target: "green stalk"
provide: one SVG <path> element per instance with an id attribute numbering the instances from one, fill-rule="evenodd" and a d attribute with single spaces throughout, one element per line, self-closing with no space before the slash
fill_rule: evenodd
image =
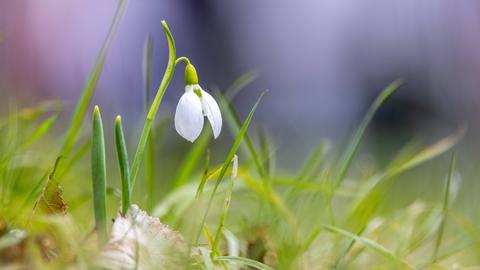
<path id="1" fill-rule="evenodd" d="M 124 216 L 129 208 L 131 203 L 130 198 L 130 186 L 129 175 L 130 177 L 129 164 L 127 150 L 124 135 L 123 129 L 120 116 L 117 116 L 115 123 L 115 142 L 118 159 L 119 166 L 121 175 L 122 189 L 122 215 Z"/>
<path id="2" fill-rule="evenodd" d="M 79 133 L 89 105 L 105 62 L 106 56 L 123 15 L 127 4 L 127 0 L 120 0 L 113 20 L 110 29 L 95 63 L 88 80 L 77 103 L 73 116 L 66 134 L 64 142 L 61 149 L 60 154 L 65 157 L 69 155 L 74 147 L 77 137 Z"/>
<path id="3" fill-rule="evenodd" d="M 106 204 L 106 172 L 105 149 L 103 126 L 100 111 L 97 105 L 95 107 L 93 117 L 92 142 L 92 150 L 91 163 L 93 186 L 93 196 L 95 220 L 95 224 L 99 237 L 99 242 L 104 243 L 107 239 Z"/>
<path id="4" fill-rule="evenodd" d="M 175 67 L 176 54 L 174 41 L 171 33 L 165 21 L 162 21 L 162 26 L 164 30 L 165 34 L 167 38 L 169 50 L 169 58 L 166 70 L 154 100 L 147 115 L 134 158 L 131 170 L 130 180 L 131 190 L 132 191 L 134 187 L 137 174 L 142 160 L 146 145 L 155 116 L 157 112 L 165 91 L 173 75 Z"/>

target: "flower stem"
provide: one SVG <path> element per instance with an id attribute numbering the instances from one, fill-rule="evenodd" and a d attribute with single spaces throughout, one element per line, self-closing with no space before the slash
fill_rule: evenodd
<path id="1" fill-rule="evenodd" d="M 180 56 L 177 60 L 176 58 L 175 65 L 177 65 L 182 61 L 184 61 L 187 65 L 191 63 L 190 62 L 188 58 L 183 56 L 181 58 Z"/>
<path id="2" fill-rule="evenodd" d="M 135 183 L 136 177 L 142 161 L 146 145 L 155 116 L 167 87 L 172 78 L 174 72 L 175 66 L 176 54 L 174 41 L 171 33 L 165 21 L 162 21 L 162 26 L 164 30 L 165 34 L 167 38 L 169 49 L 169 58 L 166 70 L 158 90 L 147 115 L 145 122 L 136 151 L 131 169 L 130 182 L 131 191 L 132 193 Z"/>

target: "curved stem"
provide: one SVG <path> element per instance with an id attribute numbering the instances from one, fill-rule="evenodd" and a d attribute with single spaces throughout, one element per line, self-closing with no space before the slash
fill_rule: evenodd
<path id="1" fill-rule="evenodd" d="M 184 61 L 187 65 L 191 63 L 190 62 L 188 58 L 183 56 L 178 58 L 177 58 L 175 62 L 175 65 L 177 65 L 182 61 Z"/>
<path id="2" fill-rule="evenodd" d="M 153 122 L 166 89 L 168 85 L 172 78 L 174 71 L 176 63 L 176 53 L 174 41 L 171 33 L 165 21 L 162 21 L 162 26 L 164 30 L 165 34 L 167 38 L 169 49 L 169 58 L 166 70 L 155 97 L 149 110 L 144 125 L 137 148 L 134 158 L 131 170 L 130 181 L 130 187 L 132 193 L 134 187 L 137 174 L 140 167 L 143 156 Z"/>

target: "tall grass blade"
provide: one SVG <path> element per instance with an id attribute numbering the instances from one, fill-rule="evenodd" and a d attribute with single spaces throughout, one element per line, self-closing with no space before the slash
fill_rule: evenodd
<path id="1" fill-rule="evenodd" d="M 40 138 L 47 133 L 56 121 L 58 117 L 58 114 L 55 114 L 40 124 L 40 125 L 34 132 L 25 142 L 22 147 L 25 148 L 29 146 Z"/>
<path id="2" fill-rule="evenodd" d="M 227 124 L 233 133 L 233 134 L 237 134 L 241 128 L 241 121 L 237 113 L 226 98 L 219 94 L 215 96 L 219 102 L 219 105 L 222 110 L 223 115 Z M 246 152 L 249 153 L 254 162 L 256 169 L 260 176 L 264 179 L 266 178 L 266 173 L 262 164 L 258 153 L 252 141 L 247 132 L 244 136 L 244 140 L 246 145 Z"/>
<path id="3" fill-rule="evenodd" d="M 71 156 L 72 156 L 67 162 L 67 163 L 62 166 L 62 170 L 58 174 L 58 178 L 60 179 L 71 170 L 73 166 L 83 158 L 90 149 L 91 147 L 91 140 L 88 140 L 79 147 Z"/>
<path id="4" fill-rule="evenodd" d="M 367 127 L 373 118 L 378 109 L 393 95 L 403 82 L 402 80 L 396 80 L 386 87 L 382 92 L 375 100 L 367 112 L 359 126 L 355 134 L 351 140 L 341 158 L 340 166 L 337 174 L 334 180 L 333 185 L 333 194 L 343 181 L 357 151 L 364 133 Z"/>
<path id="5" fill-rule="evenodd" d="M 352 233 L 337 227 L 325 225 L 320 228 L 328 231 L 351 239 L 363 245 L 392 262 L 396 264 L 401 265 L 407 269 L 416 269 L 404 260 L 395 255 L 394 253 L 376 242 L 370 239 L 356 235 Z"/>
<path id="6" fill-rule="evenodd" d="M 220 171 L 215 183 L 204 215 L 200 226 L 203 227 L 204 225 L 210 209 L 217 189 L 221 182 L 223 178 L 243 139 L 246 133 L 254 113 L 257 109 L 258 105 L 265 93 L 264 91 L 257 100 L 243 124 L 239 131 L 225 160 Z M 197 235 L 195 242 L 197 244 L 201 231 Z"/>
<path id="7" fill-rule="evenodd" d="M 226 221 L 231 200 L 233 190 L 234 186 L 234 179 L 235 179 L 238 168 L 238 157 L 235 155 L 232 161 L 232 175 L 230 178 L 229 184 L 225 196 L 222 214 L 220 218 L 219 226 L 218 227 L 215 236 L 213 244 L 212 249 L 213 254 L 220 255 L 219 249 L 218 248 L 223 231 L 224 226 Z"/>
<path id="8" fill-rule="evenodd" d="M 274 268 L 260 262 L 250 259 L 242 257 L 234 256 L 217 256 L 213 259 L 216 261 L 228 261 L 226 262 L 238 263 L 247 266 L 257 269 L 262 270 L 274 270 Z"/>
<path id="9" fill-rule="evenodd" d="M 92 152 L 91 163 L 93 187 L 93 200 L 94 206 L 95 224 L 99 237 L 100 243 L 104 243 L 107 238 L 107 229 L 106 206 L 106 170 L 105 149 L 103 125 L 99 108 L 96 106 L 94 110 L 93 117 L 92 142 Z"/>
<path id="10" fill-rule="evenodd" d="M 198 186 L 195 197 L 195 198 L 197 201 L 202 193 L 203 193 L 204 187 L 209 177 L 209 169 L 210 157 L 210 153 L 209 149 L 207 149 L 206 156 L 204 164 L 202 177 L 199 185 Z"/>
<path id="11" fill-rule="evenodd" d="M 438 258 L 438 253 L 442 240 L 444 232 L 447 217 L 449 208 L 449 201 L 451 185 L 455 166 L 456 159 L 455 152 L 451 158 L 448 171 L 447 180 L 445 186 L 444 196 L 442 210 L 441 222 L 438 229 L 438 232 L 434 248 L 432 263 L 436 262 Z"/>
<path id="12" fill-rule="evenodd" d="M 115 142 L 118 160 L 120 171 L 122 187 L 122 215 L 125 215 L 127 211 L 130 206 L 131 201 L 130 200 L 131 193 L 129 177 L 130 176 L 129 165 L 127 150 L 124 135 L 123 129 L 120 116 L 117 116 L 115 123 Z"/>
<path id="13" fill-rule="evenodd" d="M 167 40 L 169 49 L 169 55 L 167 67 L 160 85 L 158 90 L 147 115 L 142 131 L 136 151 L 131 169 L 130 182 L 131 189 L 133 190 L 135 183 L 137 174 L 139 170 L 147 142 L 153 122 L 166 89 L 168 85 L 172 78 L 175 67 L 176 53 L 175 48 L 175 44 L 171 33 L 165 21 L 162 21 L 162 26 L 164 30 Z"/>
<path id="14" fill-rule="evenodd" d="M 310 156 L 305 163 L 303 169 L 298 173 L 297 180 L 300 182 L 308 179 L 314 175 L 318 168 L 322 163 L 324 160 L 325 156 L 328 151 L 328 144 L 324 142 L 318 144 L 311 153 Z"/>
<path id="15" fill-rule="evenodd" d="M 81 130 L 81 126 L 85 117 L 89 105 L 93 96 L 99 78 L 104 65 L 107 54 L 124 13 L 127 5 L 127 0 L 119 0 L 118 6 L 108 33 L 101 50 L 96 60 L 96 62 L 91 72 L 87 82 L 76 105 L 69 127 L 66 133 L 65 139 L 60 152 L 60 155 L 67 157 L 71 152 L 74 147 L 77 137 Z"/>
<path id="16" fill-rule="evenodd" d="M 384 174 L 376 177 L 375 179 L 357 201 L 351 208 L 352 209 L 347 218 L 345 223 L 360 235 L 375 212 L 383 197 L 394 182 L 395 176 L 417 166 L 442 154 L 458 143 L 465 133 L 465 129 L 464 127 L 455 133 L 427 147 L 409 158 L 402 159 L 403 163 L 395 162 L 395 166 L 387 169 Z M 349 251 L 354 243 L 354 239 L 346 249 L 345 254 Z"/>

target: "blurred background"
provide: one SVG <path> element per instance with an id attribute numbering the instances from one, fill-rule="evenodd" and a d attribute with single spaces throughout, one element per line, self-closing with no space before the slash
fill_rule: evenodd
<path id="1" fill-rule="evenodd" d="M 105 119 L 113 119 L 114 115 L 121 114 L 130 123 L 139 125 L 144 111 L 144 98 L 142 76 L 142 56 L 146 38 L 150 33 L 154 39 L 153 62 L 153 89 L 157 89 L 167 62 L 167 49 L 160 23 L 165 18 L 173 32 L 179 56 L 188 56 L 197 68 L 202 86 L 207 89 L 225 89 L 237 78 L 248 71 L 256 74 L 256 80 L 238 95 L 234 102 L 243 119 L 262 91 L 269 89 L 255 117 L 254 125 L 263 127 L 273 137 L 281 158 L 285 152 L 284 161 L 305 153 L 324 136 L 342 143 L 358 123 L 377 94 L 393 80 L 403 77 L 405 84 L 376 117 L 369 135 L 370 141 L 395 139 L 399 145 L 415 137 L 436 134 L 443 136 L 450 133 L 463 123 L 468 123 L 473 135 L 480 124 L 480 1 L 427 0 L 369 1 L 350 0 L 336 1 L 303 0 L 291 1 L 257 0 L 228 1 L 196 0 L 136 0 L 129 2 L 118 32 L 113 41 L 93 101 L 104 109 Z M 62 100 L 66 111 L 70 112 L 84 85 L 107 33 L 118 2 L 114 0 L 86 0 L 78 1 L 46 0 L 40 1 L 4 0 L 0 3 L 0 110 L 5 114 L 8 101 L 14 100 L 23 106 L 53 99 Z M 183 89 L 183 69 L 179 68 L 175 74 L 162 105 L 162 112 L 173 112 Z M 136 135 L 138 130 L 130 127 L 129 132 Z"/>

